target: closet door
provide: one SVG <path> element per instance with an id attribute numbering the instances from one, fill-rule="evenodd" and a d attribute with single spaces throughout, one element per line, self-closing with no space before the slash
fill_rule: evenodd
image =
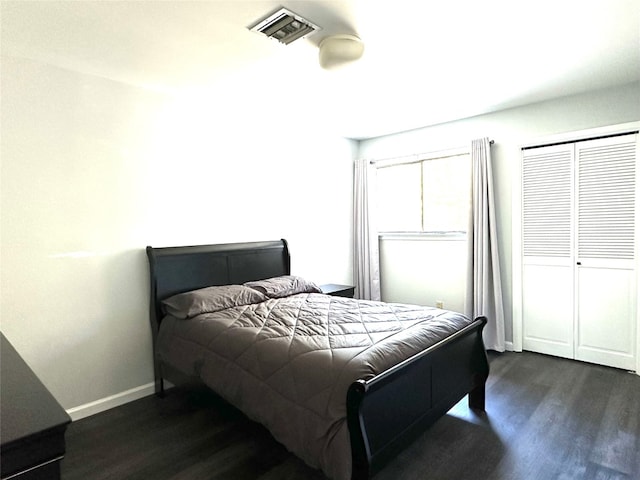
<path id="1" fill-rule="evenodd" d="M 576 266 L 576 305 L 575 358 L 582 360 L 631 370 L 635 369 L 636 287 L 635 261 L 636 251 L 636 135 L 623 136 L 576 143 L 576 198 L 575 217 L 577 221 Z"/>
<path id="2" fill-rule="evenodd" d="M 522 237 L 523 241 L 522 289 L 523 349 L 574 359 L 574 278 L 573 195 L 574 145 L 558 145 L 532 149 L 523 151 L 523 175 L 522 179 L 523 205 Z"/>

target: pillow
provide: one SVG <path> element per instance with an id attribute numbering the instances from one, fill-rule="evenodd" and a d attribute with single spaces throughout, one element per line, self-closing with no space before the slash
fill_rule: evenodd
<path id="1" fill-rule="evenodd" d="M 315 284 L 300 277 L 290 275 L 286 276 L 280 276 L 258 281 L 247 282 L 243 284 L 271 298 L 279 298 L 300 293 L 322 293 L 321 289 Z"/>
<path id="2" fill-rule="evenodd" d="M 175 317 L 183 319 L 192 317 L 204 313 L 211 313 L 232 307 L 259 303 L 268 299 L 267 297 L 258 291 L 241 285 L 224 285 L 222 286 L 212 286 L 175 295 L 162 301 L 163 306 L 166 313 Z"/>

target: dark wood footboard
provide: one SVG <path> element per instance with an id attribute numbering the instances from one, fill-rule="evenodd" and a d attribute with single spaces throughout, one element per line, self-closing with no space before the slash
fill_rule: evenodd
<path id="1" fill-rule="evenodd" d="M 359 380 L 352 384 L 347 394 L 347 417 L 351 441 L 353 468 L 352 480 L 368 479 L 382 468 L 385 464 L 429 426 L 441 417 L 465 396 L 469 394 L 469 407 L 484 412 L 485 384 L 490 370 L 482 337 L 482 332 L 487 318 L 479 317 L 471 324 L 455 334 L 367 381 Z"/>

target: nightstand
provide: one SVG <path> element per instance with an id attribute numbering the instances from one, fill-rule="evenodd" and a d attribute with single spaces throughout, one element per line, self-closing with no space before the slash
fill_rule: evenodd
<path id="1" fill-rule="evenodd" d="M 71 420 L 69 416 L 5 337 L 1 334 L 1 386 L 2 392 L 0 414 L 2 429 L 0 433 L 2 461 L 0 472 L 3 479 L 8 478 L 36 480 L 51 480 L 60 478 L 60 464 L 65 452 L 65 431 Z"/>
<path id="2" fill-rule="evenodd" d="M 329 294 L 327 295 L 346 297 L 353 298 L 355 292 L 355 288 L 354 286 L 335 284 L 326 284 L 320 286 L 320 288 L 324 294 Z"/>

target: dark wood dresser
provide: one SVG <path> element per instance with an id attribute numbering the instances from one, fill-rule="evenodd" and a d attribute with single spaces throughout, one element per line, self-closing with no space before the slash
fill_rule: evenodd
<path id="1" fill-rule="evenodd" d="M 37 377 L 6 338 L 1 334 L 0 357 L 0 474 L 2 479 L 29 480 L 60 479 L 60 462 L 65 452 L 65 431 L 71 419 L 65 411 Z"/>

